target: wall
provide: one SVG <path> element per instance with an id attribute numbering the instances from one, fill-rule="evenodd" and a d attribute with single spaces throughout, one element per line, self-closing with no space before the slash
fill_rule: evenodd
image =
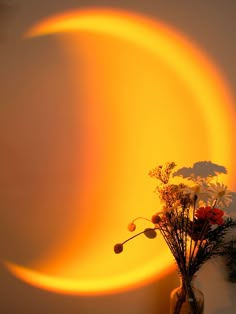
<path id="1" fill-rule="evenodd" d="M 77 141 L 75 111 L 75 107 L 64 105 L 74 101 L 76 84 L 83 83 L 71 81 L 72 70 L 67 66 L 67 62 L 58 42 L 51 37 L 38 41 L 22 44 L 21 36 L 32 24 L 49 15 L 69 9 L 91 6 L 105 6 L 134 11 L 158 20 L 170 25 L 184 34 L 203 49 L 217 66 L 226 80 L 232 95 L 235 99 L 236 73 L 235 63 L 236 47 L 234 36 L 236 24 L 236 2 L 232 0 L 186 1 L 188 0 L 173 1 L 169 0 L 161 1 L 148 0 L 144 1 L 101 1 L 23 0 L 18 2 L 12 0 L 12 9 L 2 28 L 3 38 L 0 44 L 1 82 L 0 90 L 2 95 L 1 106 L 0 140 L 1 150 L 0 164 L 1 180 L 1 204 L 0 257 L 4 260 L 11 260 L 23 265 L 33 265 L 48 250 L 57 251 L 56 239 L 64 240 L 63 235 L 76 226 L 74 213 L 69 219 L 67 208 L 75 206 L 71 199 L 77 194 L 74 167 L 79 157 L 79 148 L 75 145 Z M 0 270 L 0 312 L 4 314 L 31 313 L 81 313 L 86 314 L 95 313 L 135 313 L 139 314 L 150 313 L 167 313 L 169 293 L 179 282 L 174 270 L 149 283 L 137 286 L 127 291 L 97 296 L 70 296 L 42 290 L 27 284 L 16 278 L 1 263 Z M 206 314 L 234 313 L 236 309 L 235 297 L 235 285 L 226 280 L 227 275 L 221 261 L 211 262 L 204 266 L 198 277 L 198 283 L 206 297 Z M 126 221 L 119 221 L 120 225 L 126 225 Z M 51 157 L 52 153 L 57 155 L 56 159 Z M 63 184 L 59 180 L 63 176 Z M 231 187 L 236 189 L 234 182 Z"/>

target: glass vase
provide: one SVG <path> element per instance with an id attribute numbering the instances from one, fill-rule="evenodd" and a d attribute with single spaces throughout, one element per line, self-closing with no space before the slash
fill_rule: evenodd
<path id="1" fill-rule="evenodd" d="M 204 297 L 203 293 L 199 289 L 194 286 L 194 282 L 193 281 L 189 281 L 182 278 L 180 282 L 180 286 L 171 291 L 170 298 L 170 314 L 203 314 L 204 312 Z"/>

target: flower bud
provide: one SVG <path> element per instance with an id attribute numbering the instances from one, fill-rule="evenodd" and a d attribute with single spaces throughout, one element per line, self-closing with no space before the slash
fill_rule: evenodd
<path id="1" fill-rule="evenodd" d="M 132 221 L 128 226 L 128 230 L 131 232 L 135 231 L 136 227 L 136 226 Z"/>
<path id="2" fill-rule="evenodd" d="M 152 223 L 155 224 L 159 224 L 161 222 L 161 218 L 160 215 L 156 214 L 155 213 L 152 217 Z"/>
<path id="3" fill-rule="evenodd" d="M 121 253 L 123 250 L 123 244 L 122 243 L 118 243 L 116 244 L 115 244 L 114 248 L 114 252 L 117 254 Z"/>

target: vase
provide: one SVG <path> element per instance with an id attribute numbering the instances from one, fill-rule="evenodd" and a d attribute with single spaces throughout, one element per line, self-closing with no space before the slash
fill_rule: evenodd
<path id="1" fill-rule="evenodd" d="M 180 282 L 180 286 L 171 291 L 170 298 L 170 314 L 203 314 L 204 312 L 204 296 L 201 290 L 199 289 L 194 285 L 194 281 L 189 281 L 182 278 L 181 278 Z"/>

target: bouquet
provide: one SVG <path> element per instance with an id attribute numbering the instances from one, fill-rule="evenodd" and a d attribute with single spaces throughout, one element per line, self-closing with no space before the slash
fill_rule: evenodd
<path id="1" fill-rule="evenodd" d="M 160 184 L 156 187 L 155 191 L 158 195 L 162 204 L 162 208 L 151 217 L 150 221 L 153 226 L 142 231 L 121 243 L 115 244 L 114 249 L 115 253 L 121 253 L 125 243 L 137 236 L 143 234 L 150 238 L 155 238 L 157 231 L 162 235 L 173 256 L 182 280 L 182 288 L 178 295 L 173 313 L 180 313 L 184 303 L 188 300 L 190 304 L 190 313 L 203 313 L 196 299 L 192 285 L 192 281 L 195 275 L 200 268 L 206 261 L 215 256 L 223 254 L 224 242 L 225 236 L 228 231 L 236 226 L 236 221 L 226 214 L 224 209 L 229 206 L 232 200 L 232 192 L 230 192 L 225 184 L 213 181 L 215 173 L 207 176 L 201 175 L 194 176 L 192 173 L 185 179 L 182 171 L 172 172 L 177 165 L 173 162 L 167 162 L 166 164 L 160 165 L 149 172 L 150 177 L 157 179 Z M 139 216 L 128 225 L 128 229 L 132 232 L 136 230 L 136 221 L 143 218 Z M 183 179 L 181 183 L 176 183 L 170 182 L 177 176 L 182 176 Z M 215 165 L 208 162 L 199 162 L 198 164 L 210 166 Z"/>

